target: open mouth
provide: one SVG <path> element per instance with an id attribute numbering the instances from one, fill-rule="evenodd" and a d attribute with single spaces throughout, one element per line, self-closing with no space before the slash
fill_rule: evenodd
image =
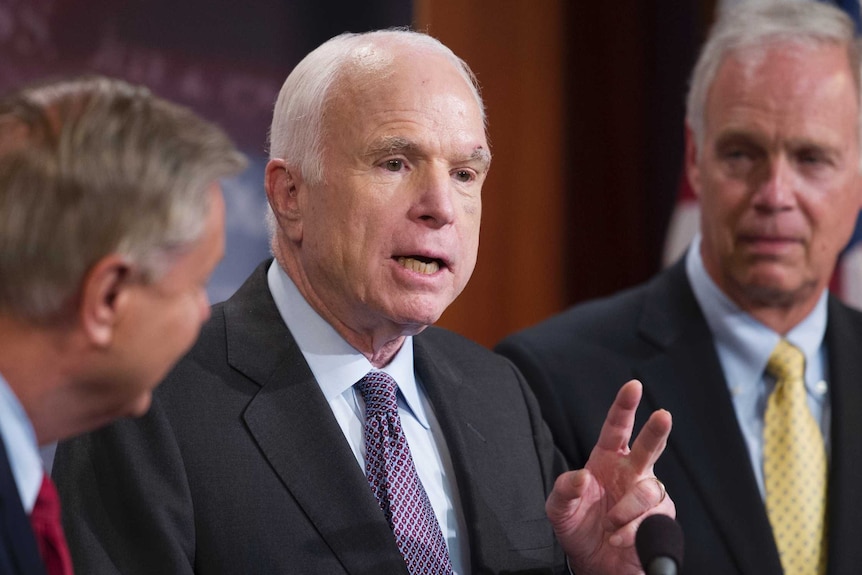
<path id="1" fill-rule="evenodd" d="M 444 263 L 440 260 L 435 258 L 431 258 L 420 256 L 399 256 L 395 260 L 403 267 L 414 272 L 426 275 L 430 275 L 436 273 Z"/>

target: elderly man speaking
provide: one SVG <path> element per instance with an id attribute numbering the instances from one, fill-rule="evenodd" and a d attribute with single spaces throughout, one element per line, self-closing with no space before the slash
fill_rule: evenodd
<path id="1" fill-rule="evenodd" d="M 469 68 L 447 48 L 427 35 L 402 30 L 337 36 L 308 55 L 287 78 L 275 107 L 265 185 L 271 209 L 273 262 L 264 262 L 230 300 L 216 306 L 198 344 L 161 386 L 146 419 L 123 423 L 59 447 L 55 470 L 66 504 L 66 524 L 76 567 L 83 573 L 261 574 L 556 573 L 566 570 L 566 558 L 577 573 L 641 573 L 633 548 L 634 530 L 645 514 L 675 511 L 651 470 L 670 432 L 670 414 L 659 410 L 629 450 L 628 444 L 641 386 L 631 382 L 620 391 L 594 455 L 583 471 L 567 472 L 522 377 L 509 362 L 452 333 L 431 326 L 464 288 L 476 264 L 483 184 L 491 163 L 482 102 Z"/>

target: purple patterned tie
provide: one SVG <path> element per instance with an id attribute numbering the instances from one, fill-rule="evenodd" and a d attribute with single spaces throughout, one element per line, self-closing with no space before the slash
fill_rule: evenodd
<path id="1" fill-rule="evenodd" d="M 396 542 L 411 575 L 448 575 L 452 573 L 447 547 L 429 499 L 417 473 L 397 410 L 396 383 L 392 377 L 382 371 L 371 371 L 356 384 L 366 404 L 364 435 L 366 454 L 366 474 L 372 490 L 395 536 Z"/>

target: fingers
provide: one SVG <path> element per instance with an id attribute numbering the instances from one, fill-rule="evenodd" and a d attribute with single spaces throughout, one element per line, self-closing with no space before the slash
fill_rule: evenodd
<path id="1" fill-rule="evenodd" d="M 638 473 L 648 473 L 665 449 L 672 426 L 672 415 L 667 411 L 662 409 L 654 412 L 639 433 L 633 444 L 629 458 L 633 468 Z"/>
<path id="2" fill-rule="evenodd" d="M 637 482 L 626 493 L 608 512 L 606 518 L 608 522 L 606 526 L 608 530 L 617 529 L 643 515 L 669 500 L 663 485 L 655 477 L 651 476 Z"/>
<path id="3" fill-rule="evenodd" d="M 662 503 L 665 499 L 667 495 L 665 486 L 658 478 L 653 476 L 653 477 L 648 478 L 653 480 L 659 488 L 660 492 L 660 497 L 658 503 Z"/>
<path id="4" fill-rule="evenodd" d="M 615 546 L 627 546 L 633 544 L 637 529 L 642 521 L 649 515 L 660 513 L 675 518 L 676 512 L 674 503 L 667 494 L 663 485 L 655 476 L 649 476 L 636 483 L 607 513 L 603 526 L 606 531 L 613 532 L 611 543 Z"/>
<path id="5" fill-rule="evenodd" d="M 556 523 L 565 519 L 571 514 L 574 503 L 581 498 L 588 488 L 593 478 L 588 471 L 582 469 L 577 471 L 572 471 L 561 474 L 556 480 L 553 489 L 546 502 L 546 512 L 551 522 Z"/>
<path id="6" fill-rule="evenodd" d="M 642 384 L 636 380 L 631 380 L 622 386 L 608 412 L 597 442 L 596 447 L 612 451 L 626 450 L 632 433 L 636 410 L 642 395 Z"/>
<path id="7" fill-rule="evenodd" d="M 607 450 L 627 452 L 633 429 L 636 411 L 643 393 L 642 384 L 637 380 L 631 380 L 621 387 L 609 411 L 604 423 L 596 447 Z M 630 458 L 632 468 L 639 474 L 648 473 L 665 449 L 672 426 L 672 415 L 665 410 L 657 410 L 651 416 L 632 444 Z"/>

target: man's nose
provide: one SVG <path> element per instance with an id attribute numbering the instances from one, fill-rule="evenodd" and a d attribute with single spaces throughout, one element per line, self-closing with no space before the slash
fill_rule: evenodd
<path id="1" fill-rule="evenodd" d="M 454 193 L 458 193 L 454 190 L 452 177 L 446 168 L 433 166 L 428 169 L 422 174 L 417 183 L 416 198 L 415 202 L 411 208 L 411 217 L 434 227 L 442 227 L 453 222 L 455 217 Z"/>
<path id="2" fill-rule="evenodd" d="M 795 175 L 791 162 L 784 155 L 780 155 L 769 162 L 762 179 L 756 186 L 754 200 L 757 207 L 771 211 L 781 210 L 791 207 L 795 202 L 795 193 L 794 189 Z"/>

